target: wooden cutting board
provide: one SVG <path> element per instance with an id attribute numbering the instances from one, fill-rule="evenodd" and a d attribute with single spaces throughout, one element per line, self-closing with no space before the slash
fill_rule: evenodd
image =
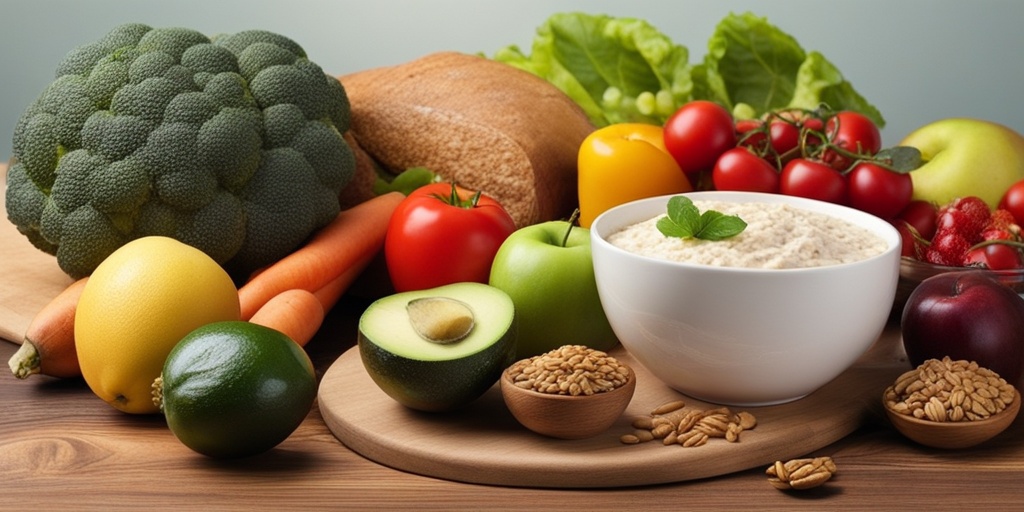
<path id="1" fill-rule="evenodd" d="M 4 192 L 0 197 L 0 209 L 3 213 L 0 223 L 0 339 L 5 339 L 20 344 L 24 332 L 32 318 L 40 309 L 72 282 L 72 279 L 62 272 L 56 262 L 56 258 L 37 249 L 15 227 L 7 218 L 5 203 L 7 165 L 0 163 L 0 187 Z"/>
<path id="2" fill-rule="evenodd" d="M 880 398 L 883 390 L 907 365 L 897 329 L 889 329 L 862 360 L 827 386 L 800 401 L 778 406 L 748 409 L 760 420 L 755 430 L 744 432 L 739 444 L 716 440 L 698 448 L 667 447 L 655 442 L 632 446 L 620 444 L 618 436 L 631 431 L 631 418 L 648 414 L 656 405 L 682 397 L 658 381 L 621 350 L 614 354 L 635 368 L 639 384 L 628 410 L 606 434 L 590 439 L 574 441 L 547 439 L 521 427 L 506 409 L 496 386 L 465 410 L 451 414 L 423 414 L 403 408 L 379 390 L 364 370 L 356 347 L 346 352 L 326 371 L 320 385 L 319 406 L 328 427 L 341 442 L 370 460 L 405 471 L 462 482 L 545 488 L 593 488 L 629 486 L 691 480 L 735 472 L 807 454 L 839 440 L 873 417 L 881 418 Z M 73 281 L 59 269 L 54 257 L 37 250 L 4 216 L 0 223 L 0 338 L 19 343 L 34 314 Z M 710 404 L 683 397 L 692 406 L 710 408 Z M 6 166 L 0 164 L 0 183 L 6 183 Z M 5 212 L 4 195 L 0 194 L 0 210 Z"/>
<path id="3" fill-rule="evenodd" d="M 632 432 L 631 419 L 647 415 L 658 405 L 681 398 L 691 407 L 715 407 L 682 395 L 662 384 L 620 348 L 611 353 L 633 367 L 638 377 L 636 392 L 623 416 L 605 434 L 589 439 L 568 441 L 542 437 L 522 427 L 506 409 L 497 385 L 463 411 L 440 414 L 423 413 L 404 408 L 382 392 L 365 371 L 357 347 L 347 350 L 323 375 L 318 396 L 320 411 L 329 428 L 342 443 L 371 460 L 401 470 L 434 477 L 471 483 L 544 488 L 603 488 L 667 483 L 717 476 L 803 456 L 843 438 L 870 419 L 882 418 L 881 394 L 908 367 L 897 330 L 890 327 L 857 364 L 816 392 L 790 404 L 743 409 L 753 413 L 759 421 L 755 429 L 743 432 L 738 444 L 715 438 L 701 447 L 666 446 L 657 441 L 636 445 L 623 445 L 618 436 Z"/>

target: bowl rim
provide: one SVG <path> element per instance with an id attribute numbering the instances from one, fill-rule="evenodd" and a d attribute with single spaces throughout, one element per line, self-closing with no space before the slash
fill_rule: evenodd
<path id="1" fill-rule="evenodd" d="M 599 214 L 589 227 L 592 244 L 617 254 L 638 258 L 643 261 L 673 268 L 697 269 L 710 272 L 731 272 L 770 275 L 804 274 L 823 273 L 873 264 L 880 260 L 891 259 L 894 253 L 899 256 L 902 242 L 899 232 L 891 223 L 869 213 L 847 206 L 804 197 L 762 192 L 705 190 L 662 195 L 638 199 L 617 205 Z M 640 208 L 649 203 L 667 204 L 669 198 L 682 195 L 698 200 L 715 200 L 738 203 L 745 202 L 772 204 L 789 204 L 795 207 L 837 217 L 829 210 L 840 211 L 864 221 L 856 224 L 881 237 L 888 247 L 880 253 L 860 260 L 845 263 L 821 266 L 775 269 L 717 266 L 677 261 L 648 256 L 625 250 L 610 243 L 600 232 L 608 218 L 627 209 Z M 629 223 L 645 221 L 651 217 L 645 217 Z"/>
<path id="2" fill-rule="evenodd" d="M 1005 421 L 1012 422 L 1020 412 L 1022 395 L 1018 389 L 1014 388 L 1014 402 L 1006 408 L 984 419 L 979 420 L 948 422 L 940 422 L 918 418 L 892 410 L 885 399 L 886 393 L 894 387 L 890 385 L 883 391 L 882 398 L 883 407 L 894 423 L 898 419 L 904 423 L 932 429 L 948 430 L 959 429 L 972 426 L 979 427 L 999 423 Z"/>
<path id="3" fill-rule="evenodd" d="M 963 266 L 959 267 L 934 264 L 911 257 L 907 256 L 901 256 L 900 261 L 901 273 L 905 266 L 911 270 L 918 269 L 933 270 L 937 272 L 965 272 L 976 271 L 990 273 L 999 276 L 1017 276 L 1024 275 L 1024 267 L 1016 269 L 993 269 L 977 266 Z"/>
<path id="4" fill-rule="evenodd" d="M 509 375 L 510 364 L 502 373 L 500 377 L 500 387 L 505 394 L 505 387 L 511 392 L 517 392 L 539 398 L 558 401 L 571 401 L 590 400 L 613 395 L 632 387 L 635 388 L 637 377 L 632 365 L 625 365 L 629 371 L 628 377 L 626 383 L 610 390 L 589 395 L 570 395 L 547 393 L 540 392 L 533 389 L 528 389 L 515 386 Z"/>

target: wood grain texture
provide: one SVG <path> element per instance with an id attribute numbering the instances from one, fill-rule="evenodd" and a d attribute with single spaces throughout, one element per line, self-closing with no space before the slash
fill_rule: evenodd
<path id="1" fill-rule="evenodd" d="M 906 437 L 923 445 L 941 448 L 957 449 L 973 446 L 988 440 L 1001 432 L 1014 422 L 1021 408 L 1021 394 L 1015 391 L 1013 401 L 1003 410 L 987 418 L 971 421 L 956 421 L 936 422 L 925 418 L 919 419 L 911 415 L 898 413 L 885 406 L 885 412 L 892 426 Z"/>
<path id="2" fill-rule="evenodd" d="M 64 381 L 41 376 L 20 382 L 8 373 L 0 373 L 0 472 L 4 497 L 0 510 L 306 510 L 374 509 L 459 510 L 552 510 L 556 509 L 675 510 L 850 510 L 930 507 L 953 510 L 975 507 L 1002 511 L 1017 508 L 1024 495 L 1024 425 L 1020 420 L 991 442 L 968 450 L 945 452 L 909 443 L 892 430 L 881 415 L 869 414 L 866 423 L 851 435 L 806 455 L 831 455 L 838 466 L 838 474 L 824 486 L 801 493 L 781 492 L 768 485 L 763 466 L 715 477 L 670 484 L 582 490 L 520 488 L 461 483 L 388 468 L 349 449 L 333 436 L 316 405 L 298 430 L 277 448 L 256 457 L 233 461 L 215 461 L 191 452 L 175 439 L 158 416 L 127 416 L 99 401 L 80 380 Z M 346 300 L 333 311 L 323 329 L 307 346 L 320 375 L 354 344 L 355 321 L 363 303 Z M 414 448 L 423 441 L 403 435 L 401 425 L 383 421 L 377 425 Z M 0 358 L 9 358 L 17 345 L 0 341 Z M 713 464 L 709 457 L 694 463 Z"/>
<path id="3" fill-rule="evenodd" d="M 34 247 L 7 218 L 5 201 L 7 165 L 0 163 L 0 188 L 5 193 L 0 193 L 0 210 L 3 214 L 0 224 L 0 294 L 0 338 L 20 343 L 24 333 L 32 318 L 45 304 L 73 281 L 59 269 L 55 257 L 45 253 Z"/>
<path id="4" fill-rule="evenodd" d="M 648 373 L 620 347 L 610 353 L 634 369 L 637 375 L 637 389 L 624 414 L 605 433 L 588 439 L 562 440 L 540 436 L 522 427 L 508 411 L 497 385 L 464 410 L 442 414 L 423 414 L 403 407 L 383 393 L 366 373 L 356 347 L 346 352 L 326 371 L 319 392 L 319 407 L 328 426 L 345 445 L 372 460 L 410 472 L 470 483 L 548 488 L 601 488 L 658 484 L 699 479 L 740 471 L 807 454 L 845 437 L 865 422 L 868 414 L 880 414 L 882 391 L 899 375 L 908 369 L 898 336 L 889 331 L 858 364 L 822 388 L 801 400 L 769 407 L 731 408 L 751 412 L 758 418 L 757 428 L 743 433 L 738 444 L 715 438 L 701 447 L 664 446 L 660 441 L 636 445 L 622 445 L 618 436 L 632 432 L 631 419 L 647 415 L 659 405 L 682 398 L 691 408 L 708 409 L 719 406 L 682 396 Z M 382 425 L 396 425 L 397 432 Z"/>
<path id="5" fill-rule="evenodd" d="M 1018 510 L 1024 497 L 1024 422 L 1020 418 L 1006 431 L 987 443 L 967 450 L 943 451 L 910 443 L 893 430 L 880 413 L 870 412 L 863 425 L 851 434 L 806 456 L 831 455 L 838 467 L 838 474 L 824 486 L 800 493 L 781 492 L 768 485 L 762 466 L 714 477 L 669 484 L 593 489 L 543 489 L 461 483 L 389 468 L 351 450 L 334 437 L 316 404 L 296 432 L 278 447 L 262 455 L 234 461 L 215 461 L 191 452 L 175 439 L 159 416 L 127 416 L 100 402 L 80 379 L 62 380 L 36 375 L 22 382 L 4 370 L 0 376 L 0 510 L 74 511 L 145 510 L 425 510 L 552 510 L 556 509 L 671 510 L 785 510 L 948 509 Z M 32 248 L 5 219 L 0 224 L 0 336 L 16 343 L 34 313 L 71 280 L 63 277 L 52 258 Z M 320 378 L 355 342 L 356 319 L 367 303 L 349 296 L 329 314 L 321 331 L 307 346 Z M 7 361 L 18 347 L 0 340 L 0 360 Z M 381 421 L 378 427 L 402 436 L 400 425 Z M 898 336 L 891 326 L 886 336 Z M 704 458 L 696 464 L 714 464 Z"/>

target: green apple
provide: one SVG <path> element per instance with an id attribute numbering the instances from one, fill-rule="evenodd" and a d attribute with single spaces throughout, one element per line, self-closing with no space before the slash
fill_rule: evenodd
<path id="1" fill-rule="evenodd" d="M 924 163 L 910 174 L 913 184 L 913 198 L 944 205 L 956 197 L 978 196 L 995 209 L 1004 192 L 1014 183 L 1024 178 L 1024 137 L 1003 125 L 988 121 L 964 118 L 950 118 L 933 122 L 917 129 L 907 136 L 899 145 L 917 148 L 921 153 Z"/>
<path id="2" fill-rule="evenodd" d="M 508 237 L 499 248 L 492 265 L 489 284 L 506 292 L 512 299 L 518 320 L 517 360 L 555 349 L 563 345 L 582 345 L 605 351 L 614 347 L 618 342 L 606 317 L 598 295 L 591 256 L 590 230 L 562 221 L 549 221 L 520 228 Z"/>

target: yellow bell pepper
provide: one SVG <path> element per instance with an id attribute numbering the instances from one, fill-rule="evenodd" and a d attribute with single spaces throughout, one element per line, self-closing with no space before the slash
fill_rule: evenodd
<path id="1" fill-rule="evenodd" d="M 618 123 L 603 127 L 591 133 L 582 143 L 578 155 L 578 196 L 580 212 L 579 222 L 582 227 L 588 228 L 599 214 L 617 205 L 643 198 L 687 192 L 693 189 L 689 180 L 665 148 L 661 126 L 637 123 Z"/>

